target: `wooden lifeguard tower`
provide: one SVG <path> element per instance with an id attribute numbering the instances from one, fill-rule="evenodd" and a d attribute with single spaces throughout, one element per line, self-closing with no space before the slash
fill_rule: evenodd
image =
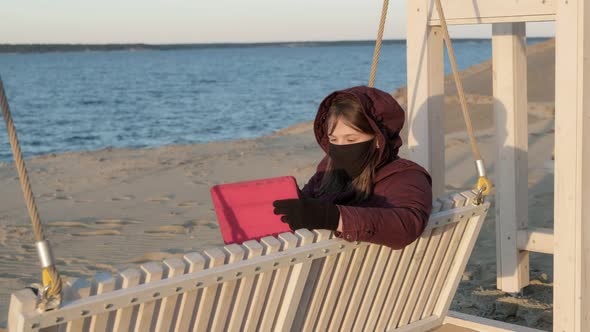
<path id="1" fill-rule="evenodd" d="M 590 61 L 590 2 L 581 0 L 442 0 L 447 25 L 492 24 L 493 70 L 493 92 L 496 123 L 505 124 L 496 127 L 497 155 L 495 168 L 497 251 L 497 288 L 507 292 L 517 292 L 529 284 L 529 251 L 554 255 L 554 270 L 553 331 L 576 332 L 590 331 Z M 445 181 L 444 156 L 444 133 L 441 125 L 444 89 L 443 54 L 443 35 L 434 0 L 407 0 L 407 68 L 409 133 L 408 142 L 411 158 L 426 167 L 433 174 L 435 197 L 442 193 Z M 555 21 L 556 41 L 555 116 L 554 229 L 528 228 L 527 95 L 526 22 Z M 463 321 L 464 325 L 482 331 L 493 331 L 489 321 L 478 325 L 476 317 L 470 317 L 474 322 Z"/>

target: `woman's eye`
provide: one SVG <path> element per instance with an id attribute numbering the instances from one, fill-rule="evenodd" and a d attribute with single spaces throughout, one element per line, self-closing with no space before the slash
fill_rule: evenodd
<path id="1" fill-rule="evenodd" d="M 348 139 L 347 142 L 352 143 L 353 143 L 357 140 L 353 139 Z"/>

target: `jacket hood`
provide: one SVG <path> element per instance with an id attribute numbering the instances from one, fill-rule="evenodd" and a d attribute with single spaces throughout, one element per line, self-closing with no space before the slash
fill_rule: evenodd
<path id="1" fill-rule="evenodd" d="M 316 139 L 321 148 L 328 154 L 329 148 L 329 140 L 327 134 L 326 121 L 329 108 L 335 97 L 344 94 L 352 95 L 362 106 L 364 114 L 375 132 L 379 145 L 379 160 L 377 168 L 397 158 L 399 150 L 402 144 L 402 140 L 400 136 L 400 132 L 404 124 L 405 118 L 404 110 L 390 94 L 384 91 L 375 88 L 364 86 L 358 86 L 333 92 L 326 97 L 320 104 L 314 123 L 314 131 Z"/>

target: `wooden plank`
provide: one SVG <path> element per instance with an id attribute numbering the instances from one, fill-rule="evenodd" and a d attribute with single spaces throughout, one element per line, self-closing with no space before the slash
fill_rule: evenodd
<path id="1" fill-rule="evenodd" d="M 204 287 L 197 311 L 197 315 L 193 329 L 194 332 L 203 331 L 208 329 L 211 318 L 213 315 L 213 308 L 216 301 L 219 284 L 215 284 L 210 286 Z M 225 255 L 223 251 L 217 248 L 204 250 L 204 256 L 208 259 L 207 269 L 211 269 L 219 266 L 225 264 Z"/>
<path id="2" fill-rule="evenodd" d="M 380 263 L 375 261 L 380 253 L 382 245 L 370 244 L 367 247 L 367 252 L 358 277 L 352 289 L 352 293 L 344 314 L 339 331 L 351 331 L 354 325 L 356 319 L 364 322 L 366 316 L 360 315 L 359 308 L 364 299 L 365 293 L 369 282 L 374 281 L 374 284 L 378 284 L 381 274 L 374 274 L 374 269 L 378 263 L 381 269 L 384 267 L 387 257 Z"/>
<path id="3" fill-rule="evenodd" d="M 288 280 L 288 277 L 292 268 L 291 265 L 276 269 L 272 283 L 270 286 L 269 293 L 265 303 L 258 329 L 262 331 L 271 331 L 277 316 L 278 309 L 280 301 Z M 281 251 L 284 252 L 297 246 L 298 240 L 297 236 L 290 232 L 280 233 L 278 237 L 281 244 Z"/>
<path id="4" fill-rule="evenodd" d="M 479 331 L 494 332 L 542 332 L 543 330 L 536 329 L 523 326 L 485 318 L 453 311 L 449 311 L 444 320 L 445 325 L 449 323 Z"/>
<path id="5" fill-rule="evenodd" d="M 517 230 L 527 228 L 528 218 L 528 161 L 527 90 L 526 23 L 505 23 L 492 25 L 494 110 L 496 127 L 496 159 L 495 170 L 497 174 L 495 196 L 496 208 L 497 288 L 507 292 L 517 292 L 529 284 L 529 253 L 518 250 L 517 243 Z"/>
<path id="6" fill-rule="evenodd" d="M 445 18 L 448 25 L 457 24 L 483 24 L 513 22 L 542 21 L 550 21 L 555 20 L 556 2 L 551 0 L 546 1 L 530 0 L 503 0 L 491 1 L 481 0 L 463 1 L 441 0 Z M 433 25 L 440 25 L 440 21 L 436 9 L 431 0 L 429 5 L 430 19 L 428 24 Z"/>
<path id="7" fill-rule="evenodd" d="M 245 320 L 245 316 L 248 308 L 247 307 L 252 295 L 254 292 L 254 282 L 257 276 L 245 276 L 240 281 L 236 296 L 236 302 L 232 310 L 232 314 L 229 321 L 227 331 L 237 331 L 241 329 Z M 261 256 L 263 251 L 263 246 L 255 240 L 251 240 L 243 243 L 242 244 L 246 251 L 247 259 L 252 259 L 250 258 Z"/>
<path id="8" fill-rule="evenodd" d="M 401 288 L 397 294 L 397 299 L 392 313 L 387 324 L 387 330 L 397 327 L 404 308 L 407 304 L 408 297 L 411 292 L 417 292 L 420 288 L 421 285 L 416 285 L 415 283 L 417 279 L 416 276 L 422 264 L 425 255 L 427 251 L 431 233 L 430 231 L 425 231 L 416 242 L 418 242 L 414 253 L 407 269 L 406 276 L 402 284 Z"/>
<path id="9" fill-rule="evenodd" d="M 438 266 L 435 262 L 435 255 L 439 249 L 438 245 L 442 237 L 445 227 L 438 227 L 433 230 L 428 243 L 426 251 L 418 272 L 415 278 L 414 284 L 409 294 L 407 302 L 400 316 L 397 326 L 403 326 L 411 323 L 410 319 L 413 312 L 416 309 L 418 300 L 421 294 L 426 289 L 430 289 L 425 285 L 428 283 L 427 279 L 432 276 L 436 275 Z M 443 203 L 439 201 L 439 205 L 433 206 L 433 213 L 438 212 L 443 207 Z M 447 250 L 443 246 L 442 250 Z M 434 210 L 435 206 L 439 209 Z M 434 278 L 430 278 L 432 281 Z"/>
<path id="10" fill-rule="evenodd" d="M 128 331 L 133 330 L 134 326 L 132 323 L 133 312 L 139 309 L 139 305 L 121 308 L 116 311 L 113 330 L 116 331 Z M 125 289 L 129 288 L 134 287 L 140 284 L 141 280 L 141 273 L 139 269 L 133 268 L 128 268 L 120 273 L 119 279 L 121 280 L 121 289 Z M 71 331 L 78 331 L 78 329 L 75 329 Z"/>
<path id="11" fill-rule="evenodd" d="M 485 217 L 485 213 L 480 215 L 476 215 L 461 223 L 466 225 L 462 238 L 457 248 L 456 253 L 444 284 L 439 295 L 434 311 L 437 316 L 442 317 L 446 316 L 455 293 L 461 279 L 462 274 L 469 260 L 473 248 L 476 242 Z M 471 201 L 475 198 L 475 194 L 467 192 L 462 194 L 466 196 L 467 200 Z M 489 205 L 489 201 L 483 204 Z"/>
<path id="12" fill-rule="evenodd" d="M 174 325 L 174 317 L 179 300 L 179 295 L 167 296 L 161 300 L 160 308 L 155 325 L 155 331 L 169 331 Z M 186 266 L 183 260 L 176 258 L 165 259 L 163 263 L 164 263 L 166 278 L 173 278 L 176 276 L 184 274 Z M 184 290 L 179 286 L 177 293 L 181 294 Z"/>
<path id="13" fill-rule="evenodd" d="M 428 298 L 430 297 L 434 287 L 435 281 L 441 270 L 441 266 L 447 251 L 457 224 L 452 224 L 443 226 L 442 235 L 432 261 L 431 268 L 424 282 L 424 286 L 421 291 L 410 319 L 409 322 L 414 322 L 424 317 L 426 317 L 425 310 Z M 456 203 L 449 197 L 445 197 L 440 199 L 441 205 L 441 211 L 451 210 Z"/>
<path id="14" fill-rule="evenodd" d="M 282 266 L 289 266 L 294 265 L 293 259 L 299 262 L 305 262 L 326 256 L 330 253 L 338 253 L 349 250 L 354 247 L 367 246 L 359 242 L 352 243 L 339 239 L 335 241 L 326 241 L 292 249 L 287 252 L 280 252 L 237 262 L 233 264 L 219 266 L 213 269 L 208 269 L 180 276 L 170 279 L 164 279 L 148 283 L 141 286 L 104 294 L 99 297 L 90 297 L 78 300 L 59 309 L 46 312 L 42 315 L 33 314 L 25 317 L 26 323 L 39 324 L 40 328 L 52 326 L 56 320 L 65 321 L 79 318 L 81 310 L 88 310 L 90 315 L 94 315 L 109 311 L 113 311 L 130 305 L 130 299 L 135 300 L 134 305 L 141 304 L 176 294 L 175 287 L 181 287 L 188 290 L 197 289 L 219 284 L 218 280 L 220 276 L 225 280 L 236 279 L 235 272 L 243 272 L 242 276 L 259 274 L 268 271 L 272 271 L 277 268 L 276 263 Z M 113 304 L 109 309 L 105 309 L 105 304 Z M 309 254 L 313 254 L 313 258 L 307 258 Z M 446 214 L 441 220 L 447 218 Z M 456 221 L 460 220 L 457 215 Z"/>
<path id="15" fill-rule="evenodd" d="M 559 40 L 556 50 L 555 138 L 555 151 L 554 230 L 554 265 L 553 330 L 575 332 L 590 331 L 590 285 L 588 281 L 590 276 L 590 190 L 590 102 L 590 66 L 587 61 L 590 54 L 590 7 L 587 1 L 579 0 L 557 1 L 557 23 L 555 29 L 556 40 Z"/>
<path id="16" fill-rule="evenodd" d="M 392 312 L 397 302 L 398 295 L 403 282 L 406 277 L 406 273 L 410 270 L 408 268 L 410 265 L 414 252 L 419 241 L 418 239 L 407 246 L 403 248 L 399 264 L 396 271 L 391 285 L 386 296 L 387 300 L 382 309 L 376 325 L 377 326 L 376 330 L 382 331 L 386 329 L 387 324 L 392 316 Z"/>
<path id="17" fill-rule="evenodd" d="M 306 261 L 293 266 L 291 272 L 287 281 L 287 285 L 281 302 L 280 307 L 273 330 L 278 331 L 290 331 L 299 306 L 304 287 L 306 283 L 311 266 L 313 261 Z M 298 238 L 298 245 L 299 247 L 307 245 L 314 242 L 314 233 L 306 229 L 299 229 L 294 233 Z"/>
<path id="18" fill-rule="evenodd" d="M 10 307 L 9 306 L 8 325 L 9 331 L 32 331 L 33 327 L 26 324 L 25 317 L 27 314 L 35 311 L 37 299 L 34 293 L 29 289 L 23 289 L 11 294 Z"/>
<path id="19" fill-rule="evenodd" d="M 355 249 L 353 255 L 351 262 L 344 281 L 340 287 L 341 288 L 332 317 L 330 321 L 328 330 L 339 330 L 348 304 L 355 287 L 356 282 L 361 270 L 362 265 L 367 253 L 368 245 L 364 245 Z M 339 287 L 335 283 L 332 287 Z"/>
<path id="20" fill-rule="evenodd" d="M 270 283 L 275 272 L 274 270 L 261 273 L 258 276 L 253 298 L 244 326 L 244 331 L 256 331 L 260 318 L 261 313 L 269 290 Z M 277 239 L 271 236 L 261 238 L 261 243 L 264 248 L 264 254 L 265 256 L 279 251 L 282 243 Z"/>
<path id="21" fill-rule="evenodd" d="M 140 304 L 135 323 L 135 332 L 147 331 L 151 329 L 153 316 L 157 315 L 156 308 L 156 299 L 151 301 Z M 160 262 L 148 262 L 140 266 L 142 273 L 142 283 L 145 284 L 162 279 L 163 273 L 163 268 Z M 156 298 L 158 297 L 157 292 L 153 294 Z"/>
<path id="22" fill-rule="evenodd" d="M 215 314 L 209 330 L 214 331 L 227 331 L 226 326 L 230 319 L 232 314 L 228 317 L 232 305 L 234 301 L 234 296 L 235 290 L 238 280 L 227 281 L 222 284 L 219 297 L 218 303 L 215 309 Z M 244 259 L 244 251 L 240 245 L 236 244 L 231 244 L 224 247 L 228 261 L 228 265 Z M 241 276 L 241 272 L 236 272 L 239 273 Z"/>
<path id="23" fill-rule="evenodd" d="M 554 236 L 554 230 L 547 228 L 526 228 L 528 229 L 518 230 L 517 235 L 517 246 L 519 250 L 525 250 L 531 252 L 535 252 L 549 254 L 553 254 L 554 250 L 553 246 Z"/>
<path id="24" fill-rule="evenodd" d="M 337 255 L 329 255 L 329 256 L 317 259 L 313 261 L 302 296 L 301 303 L 298 307 L 298 310 L 291 330 L 303 330 L 308 331 L 313 329 L 325 295 L 329 282 L 334 271 L 334 267 L 337 259 Z M 315 243 L 329 240 L 333 234 L 330 230 L 317 229 L 312 231 L 315 235 Z"/>
<path id="25" fill-rule="evenodd" d="M 196 317 L 196 304 L 198 303 L 198 299 L 202 292 L 201 287 L 199 289 L 183 293 L 179 304 L 178 315 L 181 319 L 176 319 L 174 331 L 177 332 L 186 332 L 191 331 L 191 328 L 194 324 Z M 203 270 L 206 265 L 206 260 L 199 252 L 192 252 L 184 255 L 183 259 L 189 267 L 187 273 L 191 273 Z"/>
<path id="26" fill-rule="evenodd" d="M 384 272 L 379 284 L 377 294 L 374 300 L 363 331 L 374 331 L 377 323 L 381 315 L 386 304 L 385 300 L 391 300 L 387 296 L 395 275 L 396 275 L 399 264 L 403 251 L 403 250 L 392 250 L 387 261 Z"/>
<path id="27" fill-rule="evenodd" d="M 333 276 L 326 293 L 323 306 L 321 307 L 317 322 L 314 331 L 326 331 L 331 318 L 334 313 L 339 293 L 342 288 L 342 284 L 347 272 L 351 260 L 353 255 L 353 250 L 351 249 L 343 252 L 338 255 L 338 261 L 337 261 Z"/>
<path id="28" fill-rule="evenodd" d="M 78 279 L 68 280 L 66 283 L 64 298 L 64 303 L 77 300 L 86 297 L 90 296 L 91 285 L 86 279 L 80 278 L 76 278 Z M 85 324 L 87 320 L 89 325 L 90 317 L 83 318 L 75 319 L 69 321 L 64 325 L 60 326 L 60 331 L 69 332 L 81 331 Z"/>
<path id="29" fill-rule="evenodd" d="M 351 330 L 356 331 L 361 331 L 366 323 L 373 303 L 376 297 L 376 294 L 383 279 L 387 277 L 384 273 L 390 256 L 393 251 L 391 247 L 375 245 L 370 245 L 379 247 L 379 252 L 376 260 L 375 265 L 369 278 L 366 282 L 367 284 L 366 290 L 364 295 L 358 306 L 357 312 L 350 312 L 350 315 L 355 316 L 355 320 Z M 373 310 L 379 310 L 376 306 Z"/>
<path id="30" fill-rule="evenodd" d="M 433 193 L 435 197 L 441 195 L 444 190 L 444 166 L 444 150 L 443 106 L 444 88 L 444 59 L 442 35 L 439 27 L 427 27 L 427 8 L 428 0 L 416 0 L 407 3 L 407 88 L 407 122 L 408 134 L 407 145 L 410 158 L 428 170 L 433 178 Z"/>
<path id="31" fill-rule="evenodd" d="M 94 294 L 98 295 L 110 292 L 114 290 L 116 283 L 116 279 L 109 273 L 102 272 L 96 275 L 93 281 L 94 285 L 91 287 L 96 288 Z M 112 321 L 114 317 L 114 313 L 111 315 L 112 312 L 105 312 L 91 317 L 90 321 L 89 332 L 102 331 L 108 331 L 112 329 Z M 112 317 L 110 321 L 109 320 L 110 315 Z"/>
<path id="32" fill-rule="evenodd" d="M 440 293 L 456 252 L 456 251 L 465 229 L 466 223 L 462 221 L 462 223 L 455 224 L 450 241 L 444 254 L 441 265 L 437 272 L 436 278 L 427 300 L 426 305 L 422 313 L 422 318 L 432 316 L 435 305 Z M 465 197 L 459 194 L 453 194 L 451 197 L 454 207 L 461 207 L 470 204 Z"/>

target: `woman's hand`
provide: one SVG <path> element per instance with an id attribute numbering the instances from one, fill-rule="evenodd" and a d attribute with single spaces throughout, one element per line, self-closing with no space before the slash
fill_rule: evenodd
<path id="1" fill-rule="evenodd" d="M 340 212 L 335 204 L 324 202 L 317 199 L 311 199 L 301 198 L 299 199 L 292 199 L 276 200 L 273 202 L 274 210 L 274 214 L 281 215 L 281 221 L 289 224 L 290 229 L 294 231 L 301 228 L 314 229 L 320 229 L 337 230 L 340 218 Z"/>

